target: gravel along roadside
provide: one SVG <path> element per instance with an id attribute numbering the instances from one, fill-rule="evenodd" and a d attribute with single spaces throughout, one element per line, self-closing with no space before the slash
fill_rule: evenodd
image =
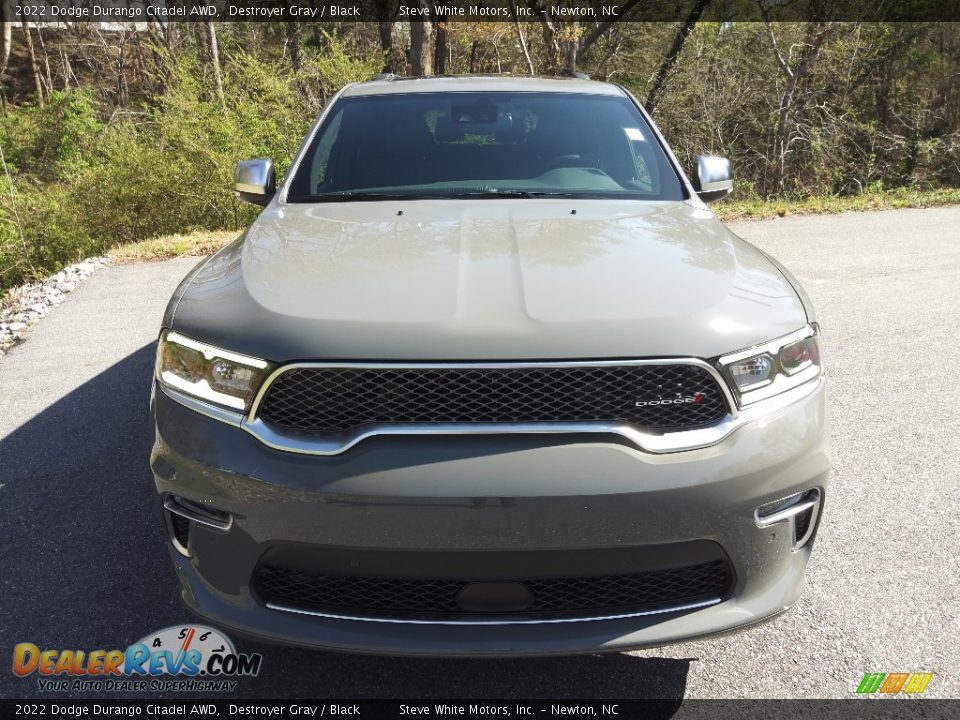
<path id="1" fill-rule="evenodd" d="M 67 294 L 72 291 L 85 279 L 98 269 L 110 263 L 108 256 L 88 258 L 72 265 L 40 282 L 26 284 L 8 291 L 0 301 L 0 358 L 4 355 L 15 345 L 23 340 L 25 335 L 39 320 L 47 315 L 62 302 Z"/>

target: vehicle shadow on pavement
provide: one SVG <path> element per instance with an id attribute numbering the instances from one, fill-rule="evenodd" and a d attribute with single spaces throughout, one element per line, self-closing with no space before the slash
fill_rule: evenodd
<path id="1" fill-rule="evenodd" d="M 681 700 L 685 693 L 691 659 L 647 658 L 620 653 L 561 657 L 449 659 L 382 657 L 328 653 L 268 646 L 243 641 L 236 644 L 239 652 L 263 652 L 264 663 L 261 677 L 244 679 L 236 690 L 239 697 L 260 697 L 276 693 L 278 685 L 287 692 L 313 697 L 460 699 L 645 699 Z M 656 717 L 671 717 L 671 713 Z"/>
<path id="2" fill-rule="evenodd" d="M 152 439 L 148 407 L 155 348 L 152 342 L 99 374 L 42 411 L 0 441 L 0 559 L 4 620 L 0 625 L 0 653 L 11 653 L 15 643 L 30 642 L 49 649 L 122 649 L 159 628 L 195 620 L 180 602 L 174 572 L 166 550 L 148 462 Z M 685 659 L 647 658 L 618 654 L 522 659 L 425 659 L 343 655 L 237 641 L 238 650 L 264 654 L 261 676 L 243 679 L 232 697 L 423 698 L 683 698 L 690 661 Z M 38 696 L 36 676 L 20 679 L 8 671 L 0 673 L 0 696 L 8 698 Z"/>
<path id="3" fill-rule="evenodd" d="M 0 652 L 11 652 L 13 643 L 28 642 L 51 648 L 122 648 L 182 614 L 174 588 L 175 576 L 163 543 L 159 513 L 155 507 L 148 461 L 151 444 L 148 403 L 155 345 L 151 342 L 53 403 L 0 441 L 0 560 L 4 569 L 2 585 L 6 618 L 0 625 Z M 10 676 L 0 672 L 0 684 Z"/>

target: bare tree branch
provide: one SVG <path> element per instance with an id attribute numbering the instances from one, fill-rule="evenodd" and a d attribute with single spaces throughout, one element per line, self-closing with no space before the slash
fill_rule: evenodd
<path id="1" fill-rule="evenodd" d="M 600 22 L 588 33 L 582 38 L 578 45 L 577 52 L 577 56 L 578 60 L 583 57 L 590 48 L 595 42 L 612 28 L 614 24 L 625 18 L 641 0 L 629 0 L 618 7 L 618 16 Z"/>
<path id="2" fill-rule="evenodd" d="M 529 52 L 523 31 L 518 18 L 516 0 L 510 0 L 510 7 L 515 27 L 516 32 L 521 49 L 530 74 L 535 75 L 535 68 Z"/>
<path id="3" fill-rule="evenodd" d="M 653 113 L 666 84 L 669 74 L 682 50 L 687 38 L 694 28 L 699 19 L 709 4 L 711 0 L 699 0 L 693 8 L 679 29 L 671 47 L 663 61 L 659 69 L 646 101 L 645 106 L 648 112 Z"/>
<path id="4" fill-rule="evenodd" d="M 775 35 L 773 29 L 770 17 L 769 10 L 766 5 L 762 0 L 758 0 L 758 4 L 764 17 L 767 31 L 777 62 L 781 69 L 788 78 L 793 78 L 793 72 L 784 58 L 781 52 Z"/>

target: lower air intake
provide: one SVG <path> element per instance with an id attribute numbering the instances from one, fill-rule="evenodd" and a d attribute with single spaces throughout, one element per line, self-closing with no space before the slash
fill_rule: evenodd
<path id="1" fill-rule="evenodd" d="M 601 617 L 660 610 L 722 599 L 729 594 L 732 584 L 732 573 L 726 561 L 713 561 L 690 566 L 625 575 L 514 580 L 506 590 L 511 598 L 523 600 L 520 605 L 505 603 L 502 612 L 479 605 L 474 612 L 463 601 L 465 588 L 470 592 L 482 584 L 467 580 L 360 577 L 311 573 L 274 565 L 261 565 L 253 581 L 262 602 L 284 608 L 350 617 L 418 620 L 491 619 L 503 618 L 542 619 Z"/>

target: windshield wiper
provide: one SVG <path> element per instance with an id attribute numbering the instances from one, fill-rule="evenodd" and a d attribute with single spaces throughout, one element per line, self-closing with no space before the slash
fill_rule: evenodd
<path id="1" fill-rule="evenodd" d="M 499 188 L 485 188 L 485 189 L 450 192 L 392 192 L 340 191 L 311 195 L 292 197 L 291 202 L 339 202 L 362 201 L 401 200 L 494 198 L 495 199 L 524 198 L 589 198 L 595 196 L 588 193 L 559 191 L 541 191 Z"/>
<path id="2" fill-rule="evenodd" d="M 349 191 L 338 191 L 334 192 L 291 198 L 295 202 L 336 202 L 359 201 L 402 200 L 439 199 L 450 196 L 439 193 L 404 193 Z"/>
<path id="3" fill-rule="evenodd" d="M 523 190 L 492 188 L 481 189 L 483 190 L 455 192 L 445 195 L 444 197 L 457 198 L 530 198 L 535 196 L 535 193 Z"/>
<path id="4" fill-rule="evenodd" d="M 445 196 L 459 198 L 480 198 L 484 197 L 495 198 L 578 198 L 589 199 L 598 197 L 597 193 L 589 193 L 570 191 L 546 191 L 490 188 L 476 191 L 460 192 Z"/>
<path id="5" fill-rule="evenodd" d="M 543 198 L 555 197 L 560 198 L 597 199 L 603 199 L 611 197 L 606 191 L 585 192 L 581 191 L 532 191 L 529 193 L 530 197 Z"/>

